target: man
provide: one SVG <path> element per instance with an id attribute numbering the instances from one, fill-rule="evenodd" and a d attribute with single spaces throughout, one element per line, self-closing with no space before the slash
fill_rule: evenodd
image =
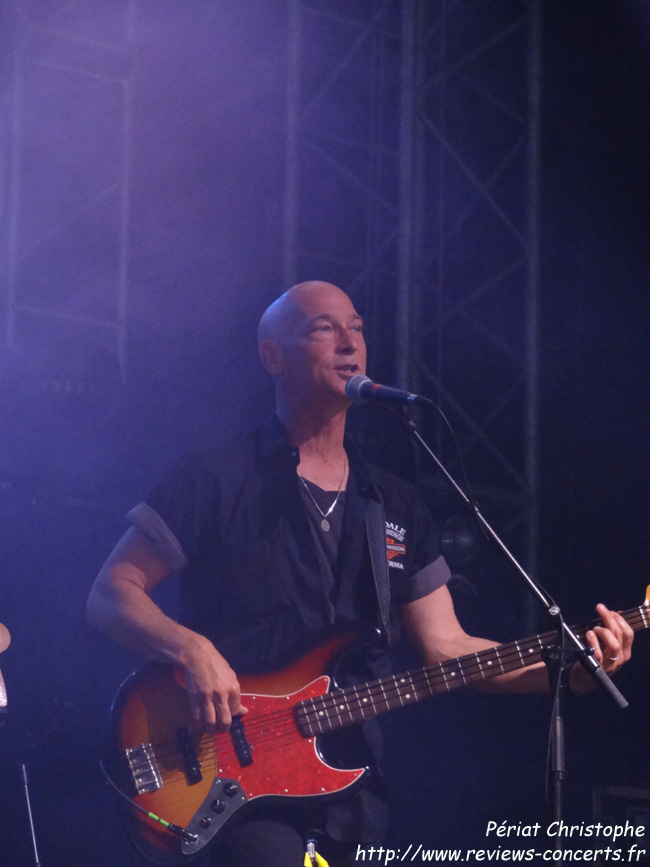
<path id="1" fill-rule="evenodd" d="M 275 385 L 277 419 L 253 436 L 220 449 L 187 457 L 130 515 L 133 524 L 108 559 L 94 584 L 87 608 L 91 622 L 142 656 L 182 667 L 195 720 L 203 729 L 222 731 L 247 710 L 242 703 L 238 675 L 271 669 L 330 628 L 360 620 L 377 624 L 382 618 L 365 527 L 370 501 L 382 503 L 387 522 L 398 523 L 407 536 L 390 572 L 391 612 L 427 662 L 436 662 L 494 646 L 492 642 L 466 634 L 458 623 L 447 586 L 449 571 L 439 554 L 434 529 L 416 493 L 407 484 L 365 464 L 345 437 L 346 381 L 365 370 L 366 352 L 361 319 L 348 296 L 333 284 L 312 281 L 295 286 L 268 307 L 259 324 L 259 354 Z M 335 865 L 352 864 L 357 844 L 379 841 L 385 816 L 381 781 L 371 774 L 369 785 L 337 805 L 305 810 L 275 808 L 254 814 L 228 832 L 235 867 L 300 867 L 304 852 L 304 836 L 316 828 L 323 834 L 322 853 Z M 618 614 L 598 606 L 603 625 L 586 636 L 598 662 L 611 674 L 629 658 L 633 632 Z M 184 624 L 171 620 L 150 600 L 153 589 L 175 569 L 183 572 L 186 613 Z M 534 666 L 493 679 L 489 687 L 499 690 L 537 692 L 549 689 L 545 667 Z M 346 677 L 370 677 L 384 666 L 380 651 L 368 651 Z M 590 677 L 577 665 L 570 674 L 574 691 L 590 689 Z M 375 733 L 369 729 L 354 748 L 374 747 Z M 337 757 L 347 758 L 345 741 L 331 745 Z"/>

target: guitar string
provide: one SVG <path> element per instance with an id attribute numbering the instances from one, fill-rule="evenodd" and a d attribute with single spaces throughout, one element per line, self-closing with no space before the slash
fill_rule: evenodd
<path id="1" fill-rule="evenodd" d="M 422 669 L 399 676 L 399 682 L 395 684 L 393 689 L 385 689 L 391 685 L 384 682 L 379 701 L 389 709 L 397 709 L 401 704 L 409 703 L 410 699 L 405 702 L 404 689 L 411 690 L 419 698 L 462 685 L 484 677 L 486 655 L 481 660 L 471 657 L 460 658 L 467 660 L 460 677 L 452 683 L 446 679 L 457 674 L 459 669 L 454 666 L 454 662 L 442 665 L 439 672 L 428 669 Z M 543 649 L 545 635 L 515 643 L 505 654 L 502 645 L 496 657 L 498 666 L 508 671 L 537 662 Z M 325 710 L 330 714 L 339 712 L 333 706 L 338 698 L 335 692 L 319 696 L 320 706 L 312 702 L 312 715 L 314 710 Z M 350 702 L 350 709 L 342 709 L 342 714 L 356 717 L 354 721 L 361 721 L 363 717 L 363 704 Z M 646 619 L 640 613 L 635 617 L 627 620 L 641 629 L 646 627 Z M 319 720 L 306 711 L 306 725 L 319 727 Z M 375 690 L 361 690 L 360 695 L 375 699 L 377 695 Z M 530 656 L 523 657 L 522 653 L 534 651 Z M 500 673 L 497 668 L 490 676 L 496 676 Z M 549 637 L 553 637 L 554 633 L 549 633 Z"/>
<path id="2" fill-rule="evenodd" d="M 255 747 L 258 754 L 274 750 L 295 738 L 296 724 L 292 714 L 287 715 L 286 711 L 265 713 L 254 721 L 258 727 L 262 720 L 273 721 L 276 716 L 284 715 L 285 719 L 275 726 L 273 739 L 269 740 L 268 735 L 262 732 L 260 742 L 255 729 L 251 729 L 248 739 L 251 747 Z M 382 685 L 386 687 L 391 686 L 390 691 L 384 688 L 380 696 L 381 703 L 389 710 L 391 706 L 396 709 L 403 703 L 404 695 L 399 692 L 404 689 L 401 681 Z M 431 680 L 420 673 L 415 677 L 409 676 L 413 693 L 422 693 L 422 697 L 431 694 L 432 687 Z M 222 762 L 227 763 L 230 757 L 236 761 L 236 756 L 233 748 L 226 735 L 222 742 L 214 744 Z M 334 700 L 340 701 L 341 697 L 333 693 L 317 697 L 321 702 L 321 708 L 329 715 L 341 716 L 333 707 Z M 348 702 L 343 712 L 352 718 L 356 715 L 358 719 L 351 721 L 360 721 L 364 718 L 362 705 Z M 516 659 L 516 667 L 520 667 L 519 653 L 513 647 L 513 652 L 509 654 L 510 660 L 502 654 L 503 660 L 507 666 L 512 659 Z M 478 663 L 468 667 L 468 678 L 481 674 L 480 667 Z M 439 673 L 435 687 L 443 685 L 444 676 Z M 530 659 L 531 663 L 537 661 L 537 654 Z M 306 700 L 307 705 L 312 704 L 313 700 Z M 321 721 L 317 719 L 311 722 L 317 724 Z M 534 643 L 541 644 L 537 638 Z"/>
<path id="3" fill-rule="evenodd" d="M 360 696 L 372 698 L 374 707 L 378 698 L 388 709 L 393 705 L 397 709 L 403 702 L 403 679 L 408 678 L 413 693 L 431 694 L 431 690 L 437 686 L 445 688 L 445 675 L 449 675 L 450 671 L 445 671 L 443 666 L 433 666 L 434 673 L 420 670 L 416 675 L 406 673 L 399 677 L 382 679 L 372 683 L 360 691 Z M 247 734 L 247 740 L 258 756 L 266 752 L 273 751 L 294 739 L 297 727 L 293 714 L 282 711 L 273 711 L 263 714 L 254 721 L 257 729 L 261 723 L 269 731 L 269 723 L 276 722 L 272 729 L 275 737 L 271 738 L 250 728 Z M 311 699 L 307 699 L 300 703 L 306 711 L 307 723 L 318 726 L 321 721 L 316 715 L 310 722 L 309 713 L 317 714 L 321 711 L 326 714 L 326 728 L 330 718 L 342 716 L 336 706 L 350 693 L 336 691 Z M 498 654 L 505 669 L 514 661 L 517 667 L 522 666 L 521 650 L 532 643 L 539 645 L 541 641 L 537 637 L 507 646 L 508 652 Z M 215 763 L 226 765 L 230 756 L 237 760 L 231 743 L 227 740 L 215 744 L 216 752 Z M 355 695 L 355 701 L 359 702 L 357 706 L 345 701 L 342 710 L 343 714 L 351 716 L 362 711 L 359 696 Z M 481 666 L 472 654 L 467 670 L 467 680 L 476 674 L 481 675 Z M 538 660 L 536 655 L 525 661 L 531 664 Z M 175 779 L 184 780 L 184 775 L 179 772 Z M 170 782 L 172 775 L 166 775 L 166 782 Z M 212 761 L 205 763 L 206 767 L 212 767 Z M 282 715 L 284 720 L 275 722 Z"/>
<path id="4" fill-rule="evenodd" d="M 397 677 L 397 681 L 383 681 L 380 685 L 380 701 L 388 707 L 397 707 L 404 702 L 404 684 L 415 693 L 434 694 L 437 688 L 448 689 L 447 678 L 455 669 L 454 664 L 443 664 L 440 671 L 435 671 L 437 667 L 409 672 Z M 547 635 L 537 636 L 495 649 L 491 652 L 497 660 L 497 665 L 507 670 L 522 667 L 522 663 L 531 664 L 539 659 L 545 639 L 554 638 L 554 632 Z M 338 708 L 333 707 L 344 695 L 335 691 L 305 702 L 306 707 L 305 714 L 307 725 L 318 726 L 319 719 L 309 716 L 318 710 L 325 710 L 329 715 L 333 711 L 338 715 Z M 358 697 L 376 698 L 377 693 L 372 684 L 369 689 L 362 688 L 357 690 L 352 701 L 347 701 L 347 706 L 342 709 L 344 715 L 356 716 L 358 722 L 364 717 L 362 704 Z M 461 685 L 463 680 L 471 681 L 484 676 L 486 654 L 479 660 L 474 655 L 470 655 L 464 668 L 465 677 L 461 676 L 454 686 Z M 628 621 L 640 628 L 646 626 L 646 621 L 641 613 L 641 609 L 635 609 Z M 535 651 L 532 656 L 522 658 L 522 654 L 531 649 Z M 591 624 L 576 628 L 586 630 Z M 497 669 L 492 676 L 499 674 Z"/>
<path id="5" fill-rule="evenodd" d="M 349 722 L 363 721 L 364 717 L 363 710 L 364 706 L 359 699 L 359 695 L 372 699 L 378 696 L 382 704 L 386 705 L 386 709 L 397 708 L 404 703 L 403 683 L 407 676 L 414 694 L 422 692 L 422 697 L 433 694 L 438 686 L 445 688 L 445 676 L 451 673 L 442 671 L 433 674 L 424 670 L 418 670 L 415 674 L 408 672 L 401 676 L 374 683 L 354 694 L 351 702 L 345 692 L 335 691 L 296 704 L 303 704 L 307 724 L 318 725 L 319 719 L 309 721 L 308 714 L 322 710 L 340 718 L 339 709 L 333 706 L 343 699 L 345 704 L 342 714 L 357 718 Z M 249 744 L 258 747 L 258 752 L 267 749 L 276 749 L 283 727 L 291 738 L 295 735 L 296 723 L 292 714 L 274 729 L 277 734 L 270 743 L 267 735 L 262 732 L 262 739 L 259 743 L 254 729 L 250 729 Z M 526 650 L 529 645 L 540 644 L 547 636 L 543 635 L 501 646 L 508 649 L 508 654 L 499 653 L 499 661 L 509 666 L 512 660 L 516 660 L 516 667 L 521 667 L 520 650 Z M 481 676 L 481 664 L 470 654 L 466 668 L 467 681 Z M 272 711 L 255 718 L 256 726 L 264 721 L 268 725 L 279 712 Z M 640 609 L 634 609 L 634 618 L 639 627 L 645 626 L 646 622 Z M 223 744 L 217 746 L 220 751 L 226 750 L 229 740 L 224 740 Z M 526 660 L 531 664 L 537 660 L 537 654 Z M 576 630 L 587 628 L 592 624 L 576 628 Z M 162 756 L 162 743 L 157 754 Z M 320 706 L 316 709 L 315 702 L 320 702 Z M 170 755 L 178 752 L 172 748 Z M 381 692 L 375 691 L 378 685 Z M 555 636 L 552 632 L 547 637 Z"/>
<path id="6" fill-rule="evenodd" d="M 381 692 L 380 701 L 386 704 L 400 702 L 404 697 L 400 690 L 411 687 L 416 692 L 424 687 L 424 694 L 435 694 L 438 688 L 446 689 L 484 677 L 486 669 L 486 661 L 491 655 L 496 662 L 498 668 L 490 673 L 490 677 L 498 676 L 500 666 L 509 671 L 531 664 L 538 661 L 546 641 L 551 640 L 555 637 L 554 631 L 543 635 L 536 636 L 506 645 L 501 645 L 481 653 L 480 659 L 473 654 L 430 667 L 407 672 L 379 682 Z M 646 621 L 640 609 L 636 609 L 631 612 L 623 612 L 630 625 L 646 629 Z M 332 705 L 343 697 L 343 693 L 334 691 L 318 697 L 311 702 L 313 706 L 320 700 L 322 706 L 326 703 Z M 356 688 L 359 695 L 375 698 L 377 693 L 372 683 L 369 690 Z M 461 676 L 452 684 L 448 683 L 447 678 L 458 673 L 462 669 Z M 589 623 L 575 628 L 578 633 L 585 631 L 593 625 Z M 390 687 L 392 682 L 394 687 L 389 694 L 385 688 Z M 532 656 L 523 656 L 533 650 Z M 305 705 L 310 703 L 307 699 Z"/>
<path id="7" fill-rule="evenodd" d="M 456 660 L 436 664 L 379 679 L 364 685 L 329 692 L 298 702 L 303 708 L 314 707 L 317 702 L 334 704 L 340 702 L 359 701 L 359 696 L 372 697 L 380 694 L 382 702 L 387 688 L 392 689 L 397 697 L 404 681 L 408 679 L 413 686 L 424 681 L 427 686 L 435 682 L 445 688 L 445 681 L 450 674 L 462 668 L 468 680 L 480 676 L 486 668 L 486 661 L 489 656 L 495 657 L 498 665 L 509 666 L 514 660 L 517 667 L 523 667 L 536 661 L 545 641 L 553 639 L 556 633 L 550 632 L 545 634 L 498 646 L 482 651 L 480 660 L 473 654 L 469 654 Z M 255 723 L 270 722 L 276 710 L 255 717 Z M 638 628 L 643 628 L 644 622 L 641 613 L 636 609 L 633 615 Z M 584 624 L 575 628 L 578 633 L 586 631 L 592 624 Z M 521 654 L 532 650 L 536 651 L 535 655 L 523 660 Z M 293 720 L 289 719 L 288 724 L 293 726 Z M 495 671 L 491 676 L 497 676 L 499 672 Z M 454 667 L 456 661 L 459 665 Z"/>
<path id="8" fill-rule="evenodd" d="M 376 698 L 389 709 L 396 709 L 404 703 L 404 681 L 408 680 L 408 688 L 420 698 L 435 694 L 438 688 L 447 689 L 446 679 L 454 669 L 443 670 L 447 662 L 372 682 L 365 687 L 332 692 L 296 703 L 302 705 L 305 712 L 306 724 L 319 725 L 318 717 L 310 721 L 307 715 L 323 710 L 328 716 L 326 724 L 333 715 L 340 718 L 339 709 L 335 705 L 344 701 L 342 713 L 351 717 L 359 716 L 350 723 L 364 720 L 362 698 L 372 699 L 372 708 L 376 706 Z M 278 745 L 295 736 L 296 724 L 293 714 L 282 711 L 270 711 L 255 718 L 254 722 L 256 727 L 263 723 L 266 728 L 280 715 L 285 715 L 285 720 L 275 726 L 273 739 L 269 739 L 267 733 L 258 733 L 253 729 L 246 733 L 249 744 L 260 752 L 276 749 Z M 554 631 L 490 649 L 493 653 L 499 649 L 498 660 L 507 668 L 514 660 L 516 668 L 538 661 L 544 640 L 555 637 Z M 482 677 L 482 665 L 473 654 L 459 659 L 467 659 L 464 679 L 470 681 Z M 641 628 L 647 627 L 641 608 L 622 613 L 631 625 Z M 177 749 L 165 750 L 165 746 L 173 747 L 172 742 L 158 744 L 155 753 L 161 757 L 179 754 Z M 216 744 L 217 750 L 223 755 L 234 751 L 226 733 L 222 744 Z M 521 659 L 521 651 L 540 645 L 536 653 L 529 658 Z M 590 623 L 574 628 L 578 634 L 594 625 Z M 458 682 L 462 685 L 462 676 Z M 283 729 L 286 734 L 283 739 Z"/>
<path id="9" fill-rule="evenodd" d="M 249 740 L 251 747 L 256 748 L 257 756 L 274 751 L 295 741 L 296 727 L 293 718 L 284 720 L 283 725 L 277 727 L 273 740 L 269 742 L 268 738 L 264 735 L 262 741 L 258 744 L 253 731 Z M 209 760 L 203 760 L 202 765 L 206 770 L 210 770 L 219 764 L 226 767 L 233 763 L 237 764 L 237 757 L 232 745 L 225 741 L 214 746 L 216 751 L 210 750 L 212 754 Z M 164 773 L 162 776 L 166 784 L 172 784 L 177 781 L 186 785 L 186 777 L 182 771 Z M 401 703 L 398 689 L 391 695 L 382 696 L 382 701 L 386 703 L 388 708 L 393 702 L 396 709 Z M 359 708 L 352 707 L 348 712 L 352 717 Z M 273 717 L 273 713 L 264 715 L 268 718 Z M 428 688 L 424 690 L 425 694 L 429 692 Z M 280 734 L 283 728 L 285 729 L 284 734 Z M 395 702 L 396 697 L 399 704 Z"/>
<path id="10" fill-rule="evenodd" d="M 422 688 L 424 695 L 431 694 L 432 680 L 436 680 L 435 687 L 444 686 L 445 672 L 438 671 L 433 678 L 426 678 L 426 671 L 419 670 L 415 679 L 407 672 L 402 675 L 399 680 L 387 679 L 371 684 L 367 690 L 361 690 L 372 695 L 379 684 L 381 688 L 380 700 L 389 708 L 393 702 L 396 709 L 401 703 L 400 688 L 402 688 L 401 678 L 412 680 L 411 689 L 415 693 Z M 281 746 L 294 740 L 296 731 L 296 723 L 292 714 L 287 715 L 287 710 L 265 713 L 255 720 L 256 726 L 264 719 L 268 722 L 279 716 L 285 716 L 284 721 L 275 727 L 273 740 L 269 740 L 266 735 L 258 745 L 255 731 L 251 730 L 248 737 L 249 744 L 256 750 L 258 756 L 266 752 L 275 751 Z M 504 664 L 504 668 L 514 662 L 516 667 L 522 667 L 521 651 L 538 644 L 538 652 L 530 657 L 530 664 L 536 662 L 543 646 L 543 635 L 534 637 L 507 645 L 508 653 L 499 653 L 500 661 Z M 238 761 L 233 746 L 227 739 L 220 744 L 215 742 L 215 749 L 210 760 L 202 764 L 209 771 L 218 764 L 227 766 L 230 760 Z M 332 713 L 334 703 L 344 697 L 335 691 L 312 699 L 304 700 L 305 705 L 312 706 L 312 713 L 316 710 L 313 701 L 321 701 L 321 708 L 328 714 Z M 181 772 L 163 774 L 163 778 L 168 785 L 178 782 L 186 783 L 185 775 Z M 475 675 L 481 676 L 481 666 L 476 658 L 467 667 L 468 680 Z M 353 712 L 361 709 L 350 706 L 343 712 L 352 716 Z M 646 624 L 640 614 L 637 619 L 640 626 Z M 337 710 L 333 712 L 340 716 Z M 280 734 L 284 728 L 284 735 Z"/>
<path id="11" fill-rule="evenodd" d="M 210 749 L 211 754 L 208 760 L 202 758 L 202 767 L 208 772 L 219 764 L 223 767 L 237 766 L 238 759 L 231 745 L 226 743 L 222 745 L 217 745 L 215 750 Z M 276 752 L 284 746 L 289 746 L 295 742 L 296 728 L 292 723 L 283 735 L 277 734 L 273 739 L 273 743 L 263 742 L 255 750 L 257 758 L 271 752 Z M 181 769 L 168 773 L 163 773 L 162 777 L 167 785 L 177 781 L 187 785 L 185 773 Z"/>
<path id="12" fill-rule="evenodd" d="M 395 710 L 404 702 L 400 692 L 403 681 L 408 676 L 414 692 L 421 690 L 424 697 L 436 693 L 431 683 L 432 679 L 438 680 L 434 687 L 444 686 L 444 674 L 441 670 L 432 678 L 427 676 L 427 671 L 419 670 L 415 679 L 409 672 L 402 675 L 398 681 L 392 680 L 380 684 L 382 692 L 380 698 L 389 710 L 393 703 Z M 285 710 L 285 719 L 282 725 L 277 727 L 279 732 L 285 729 L 284 735 L 278 733 L 269 744 L 268 737 L 263 735 L 263 741 L 257 745 L 254 729 L 251 733 L 250 746 L 257 746 L 257 755 L 276 749 L 285 743 L 289 745 L 295 739 L 296 723 L 292 713 L 288 718 Z M 232 743 L 228 741 L 226 735 L 221 743 L 217 743 L 212 746 L 207 740 L 207 748 L 212 755 L 209 760 L 203 760 L 202 766 L 209 770 L 220 764 L 237 763 L 237 758 Z M 521 663 L 519 651 L 532 644 L 541 644 L 546 636 L 535 636 L 531 638 L 500 647 L 509 651 L 498 655 L 507 666 L 514 658 L 516 667 L 520 667 Z M 623 613 L 631 626 L 638 628 L 648 628 L 647 615 L 641 607 L 632 611 L 632 617 L 627 616 L 628 612 Z M 187 786 L 186 775 L 181 771 L 171 771 L 161 775 L 167 785 L 172 785 L 177 782 Z M 342 695 L 335 692 L 316 697 L 324 706 L 327 702 L 326 712 L 331 712 L 333 699 L 341 700 Z M 481 676 L 480 665 L 477 660 L 467 667 L 468 678 L 472 678 L 477 672 Z M 350 715 L 361 712 L 360 722 L 364 718 L 361 704 L 356 708 L 348 702 L 348 707 L 344 712 Z M 282 712 L 270 712 L 260 716 L 256 721 L 257 725 L 263 719 L 272 720 Z M 575 627 L 576 633 L 589 627 L 593 624 L 588 624 L 584 627 Z M 313 700 L 307 699 L 306 704 L 313 704 Z M 384 688 L 388 686 L 392 687 L 389 692 Z M 553 637 L 555 633 L 549 633 L 547 637 Z M 536 661 L 536 655 L 530 661 Z"/>

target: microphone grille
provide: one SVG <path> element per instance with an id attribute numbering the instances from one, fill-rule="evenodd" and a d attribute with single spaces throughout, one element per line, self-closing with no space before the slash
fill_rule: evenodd
<path id="1" fill-rule="evenodd" d="M 365 398 L 361 395 L 361 390 L 364 384 L 372 382 L 369 377 L 362 374 L 357 374 L 347 381 L 345 388 L 346 397 L 353 403 L 361 404 L 365 402 Z"/>

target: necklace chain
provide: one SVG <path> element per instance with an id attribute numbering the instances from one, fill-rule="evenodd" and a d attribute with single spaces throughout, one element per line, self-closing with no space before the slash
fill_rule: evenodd
<path id="1" fill-rule="evenodd" d="M 343 474 L 339 483 L 335 499 L 334 500 L 326 512 L 323 512 L 313 495 L 305 479 L 299 473 L 298 476 L 313 503 L 321 516 L 321 520 L 320 524 L 323 531 L 328 532 L 330 529 L 330 524 L 327 519 L 334 509 L 337 504 L 341 494 L 343 485 L 347 470 L 347 463 L 344 465 Z"/>

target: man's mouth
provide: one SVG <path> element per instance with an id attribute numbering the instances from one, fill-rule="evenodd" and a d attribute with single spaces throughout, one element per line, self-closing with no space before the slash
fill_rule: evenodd
<path id="1" fill-rule="evenodd" d="M 336 371 L 352 374 L 357 373 L 360 367 L 356 364 L 346 364 L 344 365 L 340 365 L 335 367 Z"/>

